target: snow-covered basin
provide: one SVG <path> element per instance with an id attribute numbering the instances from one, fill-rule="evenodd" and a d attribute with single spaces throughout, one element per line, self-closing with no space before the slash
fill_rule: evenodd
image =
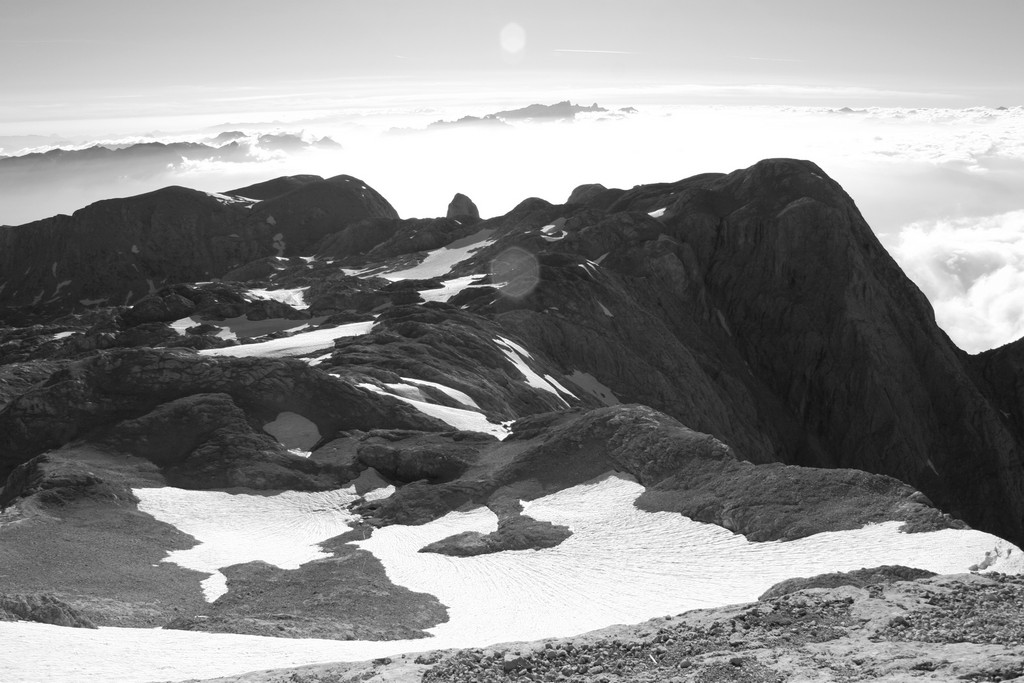
<path id="1" fill-rule="evenodd" d="M 333 348 L 334 339 L 367 334 L 374 325 L 374 320 L 344 324 L 332 328 L 311 330 L 307 332 L 300 332 L 291 336 L 254 343 L 199 351 L 203 355 L 216 356 L 251 357 L 255 356 L 272 358 L 303 355 Z"/>
<path id="2" fill-rule="evenodd" d="M 444 647 L 484 646 L 498 642 L 570 635 L 616 623 L 627 623 L 691 609 L 751 601 L 772 584 L 786 578 L 889 564 L 902 564 L 944 573 L 962 572 L 992 556 L 991 570 L 1019 574 L 1024 568 L 1020 549 L 982 531 L 946 530 L 917 534 L 898 533 L 899 523 L 884 523 L 850 531 L 824 533 L 791 542 L 753 543 L 718 526 L 695 522 L 677 514 L 643 512 L 632 504 L 643 488 L 628 478 L 612 475 L 524 504 L 528 516 L 571 527 L 573 535 L 556 548 L 506 552 L 466 558 L 415 552 L 424 545 L 458 532 L 494 530 L 497 520 L 488 509 L 452 513 L 427 525 L 381 527 L 368 539 L 356 543 L 380 559 L 393 583 L 433 594 L 449 608 L 450 621 L 431 629 L 432 638 L 400 641 L 338 641 L 282 639 L 150 629 L 72 629 L 24 623 L 0 623 L 0 670 L 13 681 L 131 681 L 176 680 L 327 661 L 357 660 Z M 234 531 L 234 536 L 246 536 L 246 527 Z"/>

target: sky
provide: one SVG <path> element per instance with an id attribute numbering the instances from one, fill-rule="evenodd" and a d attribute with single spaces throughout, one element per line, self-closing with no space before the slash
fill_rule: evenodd
<path id="1" fill-rule="evenodd" d="M 268 1 L 2 0 L 0 18 L 0 155 L 146 141 L 208 141 L 221 130 L 250 132 L 244 160 L 169 163 L 158 168 L 112 167 L 102 173 L 44 172 L 0 177 L 0 224 L 16 224 L 75 209 L 102 198 L 140 193 L 173 183 L 218 192 L 289 173 L 354 174 L 382 193 L 404 217 L 440 215 L 455 192 L 468 193 L 486 216 L 501 215 L 530 195 L 561 203 L 574 186 L 592 181 L 620 187 L 674 180 L 705 171 L 732 171 L 773 155 L 812 159 L 847 189 L 889 251 L 934 304 L 937 320 L 960 346 L 974 353 L 1024 336 L 1024 157 L 1023 1 L 1017 0 L 865 0 L 855 3 L 830 0 L 591 0 L 502 2 L 495 0 Z M 421 132 L 432 122 L 567 99 L 602 105 L 613 112 L 564 124 L 517 124 L 506 129 Z M 283 132 L 338 141 L 340 149 L 291 154 L 259 145 L 257 132 Z M 635 107 L 637 113 L 620 117 L 619 107 Z"/>
<path id="2" fill-rule="evenodd" d="M 1024 24 L 1024 5 L 1017 0 L 868 0 L 853 3 L 830 0 L 701 0 L 590 0 L 544 1 L 296 0 L 287 4 L 268 0 L 151 0 L 4 0 L 0 7 L 0 73 L 0 132 L 45 133 L 79 122 L 154 117 L 258 114 L 273 110 L 308 111 L 358 98 L 399 99 L 414 96 L 576 88 L 647 90 L 685 100 L 775 104 L 797 101 L 825 104 L 824 99 L 899 106 L 998 106 L 1024 102 L 1019 27 Z"/>

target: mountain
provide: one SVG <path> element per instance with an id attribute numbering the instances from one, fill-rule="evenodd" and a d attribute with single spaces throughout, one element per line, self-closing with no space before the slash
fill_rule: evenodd
<path id="1" fill-rule="evenodd" d="M 301 175 L 292 181 L 240 188 L 226 195 L 212 194 L 175 186 L 126 199 L 97 202 L 69 216 L 59 216 L 19 226 L 0 228 L 0 277 L 7 285 L 0 290 L 0 312 L 11 309 L 17 312 L 72 310 L 101 303 L 133 303 L 165 284 L 211 279 L 259 258 L 304 252 L 311 243 L 347 223 L 367 218 L 398 218 L 390 204 L 358 179 L 342 176 L 326 179 Z M 259 194 L 254 200 L 243 193 Z"/>
<path id="2" fill-rule="evenodd" d="M 509 121 L 574 121 L 578 113 L 609 113 L 608 109 L 602 107 L 595 103 L 589 106 L 574 104 L 568 100 L 552 104 L 543 104 L 535 103 L 519 108 L 494 112 L 481 117 L 468 115 L 452 121 L 444 120 L 434 121 L 427 126 L 427 130 L 450 129 L 455 127 L 462 128 L 495 129 L 509 126 Z M 388 132 L 402 134 L 421 132 L 417 129 L 395 128 Z M 637 112 L 631 107 L 618 109 L 617 115 L 626 115 Z"/>
<path id="3" fill-rule="evenodd" d="M 151 173 L 159 172 L 167 164 L 178 165 L 188 161 L 219 161 L 236 162 L 249 159 L 250 151 L 246 142 L 270 151 L 298 151 L 314 147 L 339 147 L 338 143 L 326 137 L 312 142 L 306 142 L 298 135 L 286 133 L 253 135 L 240 131 L 230 131 L 218 135 L 207 142 L 178 141 L 170 142 L 142 142 L 123 145 L 111 144 L 97 144 L 82 148 L 68 148 L 56 147 L 43 152 L 32 152 L 0 159 L 0 174 L 20 175 L 45 173 L 49 176 L 54 173 L 88 170 L 96 172 L 121 163 L 122 174 L 126 168 L 135 173 L 144 172 L 141 167 L 148 167 Z"/>
<path id="4" fill-rule="evenodd" d="M 608 110 L 601 107 L 595 103 L 589 106 L 578 105 L 566 100 L 552 105 L 532 104 L 521 108 L 496 112 L 490 116 L 502 119 L 574 119 L 577 113 L 596 112 L 607 112 Z"/>
<path id="5" fill-rule="evenodd" d="M 247 165 L 267 159 L 304 153 L 311 150 L 338 149 L 341 145 L 328 138 L 308 141 L 293 133 L 261 134 L 232 131 L 201 141 L 152 141 L 129 143 L 106 143 L 77 148 L 54 147 L 45 151 L 0 157 L 0 223 L 18 223 L 41 218 L 57 212 L 68 212 L 96 199 L 156 189 L 193 174 L 204 174 L 212 168 L 244 170 Z"/>
<path id="6" fill-rule="evenodd" d="M 57 625 L 32 631 L 0 623 L 0 637 L 26 650 L 65 638 L 97 672 L 133 651 L 145 652 L 125 680 L 169 666 L 181 677 L 563 636 L 692 609 L 753 601 L 778 581 L 896 564 L 937 573 L 1024 571 L 1024 440 L 1021 341 L 974 357 L 961 352 L 936 325 L 928 302 L 883 249 L 849 196 L 813 162 L 771 158 L 746 169 L 621 190 L 584 184 L 561 206 L 529 197 L 504 216 L 481 219 L 470 198 L 457 194 L 446 217 L 400 219 L 385 198 L 354 177 L 289 176 L 213 195 L 178 187 L 94 204 L 68 215 L 0 230 L 0 507 L 0 556 L 8 602 L 23 614 L 121 629 L 117 645 L 88 644 Z M 234 634 L 190 669 L 180 649 L 206 652 L 204 632 Z M 39 675 L 67 677 L 69 668 L 44 654 Z M 342 641 L 324 649 L 309 637 Z"/>

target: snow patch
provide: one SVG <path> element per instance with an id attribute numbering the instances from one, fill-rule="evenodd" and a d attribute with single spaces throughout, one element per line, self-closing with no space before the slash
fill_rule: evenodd
<path id="1" fill-rule="evenodd" d="M 169 326 L 180 335 L 187 335 L 187 328 L 194 327 L 200 323 L 197 319 L 190 317 L 179 319 L 170 323 Z"/>
<path id="2" fill-rule="evenodd" d="M 402 377 L 401 379 L 404 381 L 431 387 L 436 388 L 462 404 L 479 410 L 480 408 L 474 399 L 464 392 L 454 389 L 438 383 L 412 378 Z"/>
<path id="3" fill-rule="evenodd" d="M 424 402 L 429 402 L 420 389 L 409 384 L 397 383 L 384 383 L 389 392 L 397 396 L 415 401 Z"/>
<path id="4" fill-rule="evenodd" d="M 506 425 L 493 423 L 488 420 L 481 412 L 444 406 L 398 394 L 388 392 L 376 385 L 368 383 L 359 383 L 358 387 L 383 395 L 387 395 L 407 403 L 411 405 L 421 412 L 442 421 L 456 429 L 491 434 L 500 440 L 505 439 L 510 433 Z"/>
<path id="5" fill-rule="evenodd" d="M 540 230 L 542 238 L 549 242 L 559 241 L 565 237 L 567 233 L 562 227 L 565 222 L 565 218 L 559 218 L 554 223 L 543 226 Z"/>
<path id="6" fill-rule="evenodd" d="M 584 263 L 578 264 L 591 278 L 591 279 L 595 279 L 599 265 L 592 261 L 587 260 Z"/>
<path id="7" fill-rule="evenodd" d="M 312 330 L 308 332 L 303 332 L 287 337 L 260 342 L 216 349 L 199 350 L 200 355 L 217 356 L 250 357 L 254 356 L 272 358 L 305 355 L 333 348 L 334 340 L 344 337 L 358 336 L 369 332 L 374 325 L 374 321 L 347 323 L 333 328 Z"/>
<path id="8" fill-rule="evenodd" d="M 297 450 L 307 455 L 312 448 L 321 439 L 321 434 L 316 424 L 302 415 L 288 411 L 278 413 L 275 419 L 263 426 L 264 431 L 271 435 L 288 450 Z"/>
<path id="9" fill-rule="evenodd" d="M 601 309 L 604 314 L 609 317 L 614 317 L 613 313 L 602 303 L 598 301 L 598 305 Z"/>
<path id="10" fill-rule="evenodd" d="M 427 279 L 445 275 L 456 265 L 470 257 L 473 253 L 494 243 L 494 241 L 489 239 L 493 231 L 486 229 L 456 241 L 445 247 L 427 253 L 426 257 L 418 265 L 388 273 L 376 273 L 391 281 L 410 279 Z M 356 270 L 351 273 L 345 270 L 345 274 L 357 274 Z"/>
<path id="11" fill-rule="evenodd" d="M 134 254 L 138 254 L 140 253 L 140 249 L 137 245 L 133 244 L 131 248 L 131 253 Z"/>
<path id="12" fill-rule="evenodd" d="M 305 300 L 305 292 L 309 290 L 309 286 L 290 289 L 250 289 L 246 291 L 247 294 L 261 300 L 271 300 L 286 304 L 298 310 L 303 310 L 309 307 Z"/>
<path id="13" fill-rule="evenodd" d="M 251 208 L 251 206 L 259 202 L 260 200 L 253 199 L 240 196 L 228 195 L 212 192 L 206 192 L 207 195 L 215 199 L 219 202 L 225 205 L 242 204 L 247 205 L 247 208 Z"/>
<path id="14" fill-rule="evenodd" d="M 648 215 L 654 218 L 659 218 L 663 217 L 666 211 L 667 207 L 664 207 L 648 213 Z"/>
<path id="15" fill-rule="evenodd" d="M 305 320 L 299 320 L 280 318 L 270 318 L 262 320 L 249 320 L 245 315 L 218 321 L 216 324 L 229 330 L 235 338 L 244 339 L 256 338 L 270 334 L 283 331 L 297 332 L 306 329 L 312 324 L 317 324 L 325 320 L 327 316 L 322 316 Z"/>
<path id="16" fill-rule="evenodd" d="M 428 290 L 422 290 L 418 293 L 426 301 L 447 302 L 457 294 L 471 286 L 478 280 L 486 276 L 482 274 L 478 274 L 442 281 L 442 287 Z"/>
<path id="17" fill-rule="evenodd" d="M 573 396 L 570 392 L 553 380 L 549 375 L 542 377 L 538 374 L 527 364 L 526 359 L 532 357 L 523 347 L 503 337 L 498 337 L 494 341 L 510 361 L 524 377 L 528 385 L 534 388 L 551 393 L 567 406 L 570 404 L 559 394 L 560 389 L 563 393 Z"/>

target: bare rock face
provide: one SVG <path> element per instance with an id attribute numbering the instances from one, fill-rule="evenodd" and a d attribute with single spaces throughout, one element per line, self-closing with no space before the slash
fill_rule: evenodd
<path id="1" fill-rule="evenodd" d="M 471 221 L 476 222 L 480 220 L 479 210 L 473 201 L 467 196 L 461 193 L 456 193 L 448 206 L 446 217 L 450 219 L 467 219 Z"/>
<path id="2" fill-rule="evenodd" d="M 666 232 L 689 243 L 703 269 L 703 281 L 738 349 L 755 374 L 801 424 L 808 438 L 781 458 L 795 464 L 854 468 L 896 476 L 920 489 L 945 510 L 978 526 L 1018 539 L 1024 537 L 1024 451 L 996 409 L 985 397 L 963 355 L 937 326 L 930 305 L 882 247 L 847 194 L 811 162 L 768 160 L 746 169 L 682 191 L 666 212 Z M 627 193 L 619 204 L 640 200 Z"/>

